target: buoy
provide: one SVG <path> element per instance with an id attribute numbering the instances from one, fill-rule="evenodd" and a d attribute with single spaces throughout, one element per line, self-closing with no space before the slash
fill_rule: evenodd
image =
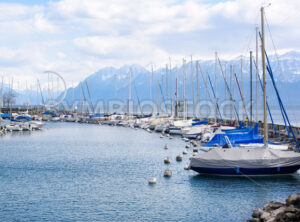
<path id="1" fill-rule="evenodd" d="M 184 150 L 183 153 L 184 154 L 186 154 L 184 155 L 188 154 L 188 151 Z"/>
<path id="2" fill-rule="evenodd" d="M 182 156 L 178 155 L 177 157 L 176 155 L 176 161 L 182 161 Z"/>
<path id="3" fill-rule="evenodd" d="M 190 148 L 190 145 L 188 144 L 186 144 L 185 148 Z"/>
<path id="4" fill-rule="evenodd" d="M 195 148 L 194 147 L 193 152 L 198 152 L 198 150 L 199 149 Z"/>
<path id="5" fill-rule="evenodd" d="M 168 157 L 164 159 L 164 163 L 169 164 L 171 161 L 169 157 Z"/>
<path id="6" fill-rule="evenodd" d="M 167 137 L 170 137 L 170 134 L 166 134 Z"/>
<path id="7" fill-rule="evenodd" d="M 164 149 L 168 149 L 168 145 L 166 144 L 164 147 Z"/>
<path id="8" fill-rule="evenodd" d="M 189 170 L 190 169 L 188 165 L 186 165 L 185 167 L 184 165 L 184 170 Z"/>
<path id="9" fill-rule="evenodd" d="M 166 169 L 164 172 L 164 177 L 171 177 L 172 175 L 172 171 L 170 169 Z"/>
<path id="10" fill-rule="evenodd" d="M 194 140 L 192 140 L 191 142 L 195 148 L 196 147 L 198 146 L 198 145 L 196 141 Z"/>
<path id="11" fill-rule="evenodd" d="M 161 134 L 160 138 L 164 138 L 163 134 L 162 136 Z"/>
<path id="12" fill-rule="evenodd" d="M 149 184 L 156 184 L 157 181 L 155 177 L 151 177 L 148 181 Z"/>
<path id="13" fill-rule="evenodd" d="M 195 152 L 194 151 L 193 156 L 197 156 L 198 154 L 199 153 Z"/>
<path id="14" fill-rule="evenodd" d="M 189 142 L 189 139 L 187 138 L 183 138 L 183 139 L 185 142 Z"/>

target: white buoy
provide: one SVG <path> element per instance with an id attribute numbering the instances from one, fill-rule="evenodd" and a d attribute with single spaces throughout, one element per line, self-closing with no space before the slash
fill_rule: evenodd
<path id="1" fill-rule="evenodd" d="M 197 156 L 198 154 L 199 153 L 195 152 L 194 151 L 193 156 Z"/>
<path id="2" fill-rule="evenodd" d="M 168 149 L 168 145 L 166 144 L 164 147 L 164 149 Z"/>
<path id="3" fill-rule="evenodd" d="M 189 170 L 190 168 L 187 164 L 185 167 L 184 165 L 184 170 Z"/>
<path id="4" fill-rule="evenodd" d="M 151 177 L 148 181 L 149 184 L 156 184 L 157 182 L 156 178 L 155 177 Z"/>
<path id="5" fill-rule="evenodd" d="M 185 150 L 183 152 L 184 155 L 188 154 L 188 152 L 189 151 Z"/>
<path id="6" fill-rule="evenodd" d="M 162 136 L 161 134 L 160 138 L 164 138 L 163 134 Z"/>
<path id="7" fill-rule="evenodd" d="M 164 177 L 171 177 L 172 175 L 172 171 L 170 169 L 166 169 L 164 172 Z"/>
<path id="8" fill-rule="evenodd" d="M 164 163 L 169 164 L 171 161 L 169 157 L 168 157 L 164 159 Z"/>
<path id="9" fill-rule="evenodd" d="M 193 141 L 190 141 L 193 145 L 195 147 L 199 146 L 198 145 L 196 141 L 195 140 L 191 140 Z"/>
<path id="10" fill-rule="evenodd" d="M 166 134 L 167 137 L 170 137 L 170 134 Z"/>
<path id="11" fill-rule="evenodd" d="M 176 155 L 176 161 L 182 161 L 182 156 L 178 155 L 177 157 Z"/>
<path id="12" fill-rule="evenodd" d="M 188 144 L 186 144 L 185 148 L 190 148 L 190 145 Z"/>
<path id="13" fill-rule="evenodd" d="M 189 139 L 185 137 L 182 139 L 186 142 L 189 142 Z"/>

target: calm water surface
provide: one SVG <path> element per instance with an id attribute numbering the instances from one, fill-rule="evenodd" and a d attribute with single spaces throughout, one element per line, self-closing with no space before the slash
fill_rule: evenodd
<path id="1" fill-rule="evenodd" d="M 191 149 L 182 162 L 176 162 L 174 158 L 184 150 L 185 143 L 178 137 L 171 140 L 167 138 L 160 139 L 158 134 L 150 134 L 143 130 L 135 130 L 127 128 L 92 125 L 69 123 L 48 123 L 43 130 L 30 133 L 16 133 L 8 134 L 0 138 L 0 221 L 151 221 L 244 221 L 251 216 L 252 210 L 257 207 L 261 207 L 270 200 L 283 200 L 290 194 L 300 191 L 300 175 L 274 177 L 249 179 L 245 178 L 208 176 L 199 175 L 191 171 L 184 171 L 183 166 L 189 163 L 188 158 L 191 154 Z M 162 162 L 165 156 L 172 157 L 172 162 L 169 166 L 173 171 L 173 175 L 170 179 L 163 178 L 163 171 L 168 167 Z M 158 183 L 153 186 L 148 185 L 147 179 L 153 176 L 157 177 Z M 168 151 L 163 148 L 166 143 L 169 147 Z"/>

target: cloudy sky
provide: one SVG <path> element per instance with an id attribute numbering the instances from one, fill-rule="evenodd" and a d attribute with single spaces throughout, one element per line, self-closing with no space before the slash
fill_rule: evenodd
<path id="1" fill-rule="evenodd" d="M 290 50 L 300 50 L 300 0 L 294 0 L 189 0 L 63 0 L 0 0 L 0 73 L 6 77 L 13 76 L 20 79 L 34 79 L 45 70 L 53 70 L 64 76 L 68 83 L 79 81 L 90 74 L 105 66 L 114 66 L 118 67 L 124 64 L 139 64 L 147 66 L 153 63 L 157 66 L 165 64 L 170 56 L 174 62 L 179 62 L 183 58 L 192 55 L 196 59 L 203 59 L 212 58 L 215 51 L 219 52 L 221 58 L 229 58 L 248 53 L 249 49 L 254 49 L 255 37 L 255 26 L 260 23 L 259 10 L 262 4 L 272 3 L 266 10 L 267 18 L 277 50 L 283 52 Z M 273 46 L 269 43 L 270 51 Z"/>

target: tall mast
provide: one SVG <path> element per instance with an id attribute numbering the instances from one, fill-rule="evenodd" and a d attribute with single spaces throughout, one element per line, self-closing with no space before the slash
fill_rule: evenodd
<path id="1" fill-rule="evenodd" d="M 250 122 L 252 125 L 252 51 L 250 51 Z"/>
<path id="2" fill-rule="evenodd" d="M 183 60 L 183 74 L 184 80 L 183 78 L 184 82 L 183 80 L 184 84 L 183 85 L 184 91 L 183 89 L 184 93 L 184 108 L 183 106 L 184 110 L 183 108 L 184 115 L 184 119 L 186 119 L 187 115 L 186 99 L 186 75 L 185 64 L 186 62 L 184 58 Z"/>
<path id="3" fill-rule="evenodd" d="M 130 116 L 130 108 L 131 94 L 131 67 L 129 71 L 129 75 L 128 82 L 129 80 L 128 91 L 128 116 Z"/>
<path id="4" fill-rule="evenodd" d="M 265 8 L 261 7 L 261 24 L 262 38 L 261 42 L 262 44 L 261 48 L 262 60 L 263 81 L 263 96 L 264 114 L 264 144 L 267 148 L 268 144 L 268 138 L 267 119 L 267 113 L 266 108 L 267 110 L 266 99 L 266 75 L 265 56 L 265 45 L 264 26 L 264 9 Z"/>
<path id="5" fill-rule="evenodd" d="M 155 94 L 154 89 L 154 77 L 153 68 L 153 64 L 151 67 L 151 75 L 152 73 L 151 81 L 152 95 L 152 100 L 153 106 L 155 103 L 155 96 L 154 92 Z"/>
<path id="6" fill-rule="evenodd" d="M 243 105 L 244 103 L 244 90 L 243 75 L 243 59 L 241 55 L 240 65 L 241 63 L 241 94 Z M 243 114 L 242 112 L 243 116 L 242 114 L 243 122 L 245 119 L 245 113 L 243 108 Z"/>
<path id="7" fill-rule="evenodd" d="M 170 103 L 169 102 L 168 93 L 168 64 L 166 64 L 166 104 Z M 168 109 L 166 105 L 167 110 L 166 111 L 168 115 Z"/>
<path id="8" fill-rule="evenodd" d="M 232 113 L 233 115 L 233 103 L 234 105 L 233 100 L 233 95 L 232 82 L 233 68 L 231 64 L 230 66 L 230 89 L 232 96 L 231 100 L 232 98 L 230 109 L 230 120 L 232 120 L 232 115 L 233 117 Z"/>
<path id="9" fill-rule="evenodd" d="M 176 103 L 175 107 L 176 105 L 175 112 L 175 117 L 178 117 L 178 69 L 176 64 Z"/>
<path id="10" fill-rule="evenodd" d="M 197 101 L 196 102 L 198 108 L 199 102 L 199 62 L 197 59 L 196 64 L 196 80 L 197 94 Z M 199 111 L 200 113 L 200 110 Z"/>
<path id="11" fill-rule="evenodd" d="M 258 79 L 259 75 L 258 60 L 258 27 L 256 27 L 256 122 L 258 122 L 258 114 L 259 98 L 259 77 Z"/>
<path id="12" fill-rule="evenodd" d="M 2 113 L 3 99 L 3 77 L 2 75 L 2 79 L 1 90 L 1 95 L 0 108 L 0 113 Z"/>
<path id="13" fill-rule="evenodd" d="M 171 57 L 169 57 L 169 65 L 170 81 L 170 87 L 171 85 L 170 90 L 170 99 L 171 101 L 170 100 L 171 104 L 171 117 L 173 114 L 173 89 L 172 74 L 172 70 L 171 61 Z"/>
<path id="14" fill-rule="evenodd" d="M 193 117 L 195 116 L 195 112 L 194 111 L 195 107 L 194 94 L 194 78 L 193 69 L 193 65 L 192 54 L 191 56 L 191 77 L 192 91 L 192 100 L 193 104 L 192 105 Z"/>
<path id="15" fill-rule="evenodd" d="M 215 107 L 215 121 L 217 124 L 218 116 L 218 108 L 217 110 L 218 102 L 217 87 L 217 58 L 218 56 L 216 51 L 215 53 L 215 97 L 216 95 L 215 104 L 216 102 Z"/>

